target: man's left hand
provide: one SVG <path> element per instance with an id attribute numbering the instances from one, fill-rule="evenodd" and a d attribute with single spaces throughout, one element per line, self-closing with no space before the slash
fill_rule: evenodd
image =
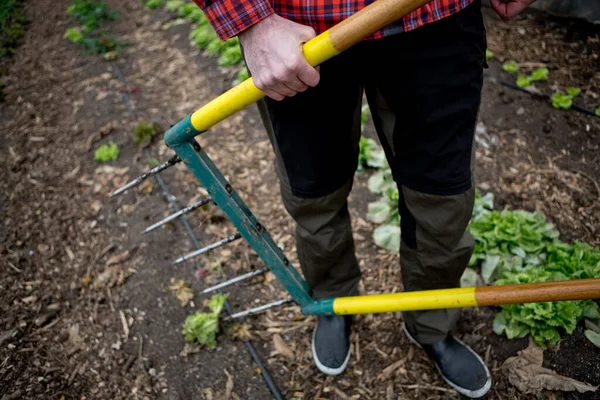
<path id="1" fill-rule="evenodd" d="M 531 4 L 535 2 L 535 0 L 491 0 L 492 7 L 496 12 L 504 21 L 508 21 L 512 19 Z"/>

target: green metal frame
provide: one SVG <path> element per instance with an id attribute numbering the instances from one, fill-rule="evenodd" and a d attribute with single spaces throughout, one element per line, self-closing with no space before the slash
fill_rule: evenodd
<path id="1" fill-rule="evenodd" d="M 165 133 L 165 143 L 177 154 L 199 182 L 206 189 L 213 200 L 223 211 L 245 239 L 289 293 L 297 304 L 303 307 L 315 303 L 311 291 L 307 283 L 300 275 L 281 250 L 275 243 L 266 229 L 256 218 L 195 139 L 194 137 L 204 132 L 198 131 L 191 125 L 189 115 Z"/>

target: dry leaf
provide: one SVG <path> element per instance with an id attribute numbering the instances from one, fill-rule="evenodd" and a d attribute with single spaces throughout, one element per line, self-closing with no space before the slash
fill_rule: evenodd
<path id="1" fill-rule="evenodd" d="M 193 298 L 193 291 L 191 287 L 183 280 L 179 280 L 175 281 L 175 279 L 171 277 L 171 286 L 169 286 L 169 290 L 173 292 L 180 302 L 182 307 L 186 306 L 189 301 Z"/>
<path id="2" fill-rule="evenodd" d="M 386 399 L 389 400 L 394 400 L 395 393 L 394 392 L 394 387 L 393 383 L 390 383 L 387 388 L 386 391 Z"/>
<path id="3" fill-rule="evenodd" d="M 119 264 L 129 259 L 130 255 L 129 250 L 128 252 L 127 250 L 122 253 L 118 255 L 116 255 L 112 257 L 107 261 L 106 266 L 110 266 L 115 264 Z"/>
<path id="4" fill-rule="evenodd" d="M 390 378 L 394 371 L 395 371 L 404 365 L 406 359 L 403 358 L 395 362 L 387 367 L 379 374 L 378 378 L 380 381 L 384 381 Z"/>
<path id="5" fill-rule="evenodd" d="M 68 329 L 68 340 L 70 341 L 74 348 L 81 348 L 81 346 L 83 342 L 83 340 L 79 334 L 79 325 L 77 324 L 73 324 L 75 325 L 71 325 Z"/>
<path id="6" fill-rule="evenodd" d="M 543 390 L 577 391 L 581 393 L 589 391 L 594 391 L 598 388 L 558 374 L 555 371 L 542 367 L 543 357 L 543 349 L 530 340 L 530 344 L 526 349 L 519 351 L 517 356 L 509 358 L 504 362 L 501 368 L 503 372 L 514 386 L 524 393 L 533 394 Z"/>
<path id="7" fill-rule="evenodd" d="M 232 377 L 227 371 L 228 370 L 224 370 L 225 374 L 226 374 L 228 379 L 227 380 L 226 386 L 225 397 L 224 395 L 225 400 L 229 400 L 231 397 L 231 396 L 233 389 L 233 385 L 234 385 Z"/>
<path id="8" fill-rule="evenodd" d="M 146 194 L 151 194 L 153 191 L 153 187 L 152 183 L 148 180 L 146 180 L 142 185 L 142 191 Z"/>
<path id="9" fill-rule="evenodd" d="M 249 340 L 253 338 L 250 332 L 251 325 L 247 323 L 234 323 L 225 328 L 227 333 L 231 338 L 240 340 L 245 341 Z"/>
<path id="10" fill-rule="evenodd" d="M 205 390 L 204 388 L 204 393 L 206 400 L 213 400 L 214 398 L 214 394 L 212 390 L 213 389 L 207 388 Z"/>
<path id="11" fill-rule="evenodd" d="M 23 303 L 32 304 L 36 302 L 38 298 L 36 298 L 38 297 L 33 295 L 31 296 L 26 297 L 21 300 Z"/>
<path id="12" fill-rule="evenodd" d="M 115 266 L 106 268 L 102 273 L 98 275 L 94 281 L 94 289 L 100 289 L 106 287 L 113 287 L 117 283 L 122 272 L 120 266 L 116 265 Z"/>
<path id="13" fill-rule="evenodd" d="M 180 356 L 185 357 L 189 356 L 188 355 L 200 352 L 201 348 L 202 347 L 197 344 L 187 343 L 186 342 L 183 349 L 180 353 Z"/>
<path id="14" fill-rule="evenodd" d="M 294 358 L 294 354 L 293 352 L 287 345 L 280 335 L 276 334 L 274 335 L 273 336 L 273 344 L 275 348 L 275 352 L 273 353 L 284 355 L 284 356 L 290 358 L 288 359 L 292 359 Z"/>

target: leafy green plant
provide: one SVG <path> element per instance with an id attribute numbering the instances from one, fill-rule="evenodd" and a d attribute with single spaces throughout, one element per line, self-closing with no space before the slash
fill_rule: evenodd
<path id="1" fill-rule="evenodd" d="M 361 107 L 361 129 L 364 129 L 368 120 L 370 113 L 370 109 L 367 103 Z"/>
<path id="2" fill-rule="evenodd" d="M 234 66 L 240 64 L 243 60 L 241 50 L 239 46 L 233 46 L 224 50 L 217 62 L 219 66 Z"/>
<path id="3" fill-rule="evenodd" d="M 118 15 L 117 11 L 107 8 L 104 1 L 88 0 L 73 0 L 66 13 L 77 20 L 82 26 L 69 28 L 65 31 L 64 38 L 84 49 L 87 54 L 103 54 L 105 60 L 113 60 L 117 58 L 119 53 L 127 43 L 123 41 L 118 40 L 116 35 L 105 33 L 98 33 L 97 30 L 105 20 L 114 20 Z"/>
<path id="4" fill-rule="evenodd" d="M 119 149 L 117 144 L 113 142 L 109 144 L 104 144 L 98 148 L 95 152 L 95 160 L 100 162 L 104 162 L 116 160 L 119 154 Z"/>
<path id="5" fill-rule="evenodd" d="M 217 345 L 216 337 L 219 332 L 219 316 L 223 308 L 224 303 L 229 294 L 216 294 L 212 296 L 209 304 L 210 312 L 204 313 L 199 311 L 187 317 L 183 325 L 182 333 L 187 341 L 192 343 L 196 342 L 204 344 L 211 349 L 215 349 Z"/>
<path id="6" fill-rule="evenodd" d="M 164 1 L 165 0 L 141 0 L 141 2 L 144 6 L 145 8 L 150 9 L 155 9 L 161 7 L 165 4 Z"/>
<path id="7" fill-rule="evenodd" d="M 359 141 L 359 157 L 358 170 L 361 171 L 367 168 L 383 168 L 387 166 L 387 162 L 384 151 L 380 149 L 375 140 L 369 138 L 361 137 Z"/>
<path id="8" fill-rule="evenodd" d="M 376 228 L 373 233 L 373 239 L 376 245 L 387 250 L 392 251 L 399 251 L 400 247 L 401 229 L 398 225 L 387 224 L 383 224 Z"/>
<path id="9" fill-rule="evenodd" d="M 595 115 L 600 117 L 600 106 L 598 106 L 595 110 L 595 112 L 594 110 Z"/>
<path id="10" fill-rule="evenodd" d="M 67 29 L 63 37 L 73 43 L 78 44 L 82 43 L 85 38 L 84 34 L 81 32 L 80 28 L 74 27 L 72 27 Z"/>
<path id="11" fill-rule="evenodd" d="M 571 245 L 560 241 L 558 232 L 541 213 L 518 210 L 492 210 L 493 199 L 489 193 L 484 196 L 476 195 L 476 205 L 473 218 L 469 225 L 469 230 L 475 241 L 475 247 L 469 265 L 473 268 L 480 267 L 481 277 L 486 284 L 499 285 L 600 277 L 600 250 L 580 242 Z M 548 343 L 555 344 L 559 341 L 562 333 L 570 334 L 582 318 L 597 320 L 600 316 L 597 304 L 592 301 L 581 301 L 577 302 L 556 302 L 508 305 L 502 306 L 494 321 L 494 332 L 512 338 L 524 337 L 530 334 L 539 346 Z"/>
<path id="12" fill-rule="evenodd" d="M 504 63 L 503 64 L 503 70 L 509 73 L 514 73 L 518 71 L 520 67 L 518 63 L 514 61 L 508 61 Z"/>
<path id="13" fill-rule="evenodd" d="M 519 75 L 516 82 L 517 86 L 522 87 L 520 88 L 530 86 L 532 82 L 530 78 L 530 77 L 519 74 Z"/>
<path id="14" fill-rule="evenodd" d="M 186 0 L 167 0 L 166 4 L 166 8 L 168 12 L 174 13 L 176 12 L 186 4 Z"/>
<path id="15" fill-rule="evenodd" d="M 99 37 L 93 38 L 85 38 L 83 41 L 83 46 L 89 54 L 96 54 L 119 53 L 124 47 L 127 43 L 123 41 L 118 40 L 116 35 L 103 33 Z"/>
<path id="16" fill-rule="evenodd" d="M 195 45 L 198 49 L 205 50 L 208 55 L 218 57 L 217 62 L 220 67 L 227 67 L 241 65 L 243 64 L 243 59 L 237 36 L 225 41 L 220 40 L 216 33 L 206 18 L 202 10 L 194 3 L 183 0 L 169 0 L 165 3 L 165 7 L 169 12 L 176 13 L 180 17 L 196 24 L 196 27 L 190 32 L 189 38 Z M 236 84 L 242 81 L 240 80 Z"/>
<path id="17" fill-rule="evenodd" d="M 576 87 L 568 87 L 567 90 L 567 94 L 572 97 L 576 97 L 577 96 L 581 93 L 581 89 Z"/>
<path id="18" fill-rule="evenodd" d="M 569 109 L 572 105 L 573 104 L 572 100 L 573 96 L 566 94 L 567 95 L 560 93 L 556 92 L 558 93 L 553 93 L 551 97 L 553 107 L 559 109 Z"/>
<path id="19" fill-rule="evenodd" d="M 117 11 L 109 8 L 106 6 L 104 0 L 72 0 L 70 5 L 67 10 L 67 14 L 77 20 L 81 26 L 83 26 L 87 32 L 92 32 L 100 27 L 101 23 L 106 20 L 114 20 L 118 15 Z"/>
<path id="20" fill-rule="evenodd" d="M 212 28 L 208 25 L 200 25 L 189 34 L 189 39 L 195 43 L 196 47 L 202 49 L 206 48 L 209 44 L 215 40 L 220 40 Z"/>
<path id="21" fill-rule="evenodd" d="M 1 57 L 14 55 L 19 39 L 24 35 L 24 26 L 26 22 L 23 9 L 23 0 L 3 0 L 0 4 L 0 55 Z"/>
<path id="22" fill-rule="evenodd" d="M 529 75 L 519 74 L 516 83 L 519 87 L 526 87 L 531 85 L 535 81 L 547 80 L 548 78 L 549 70 L 544 67 L 540 67 L 535 70 Z"/>
<path id="23" fill-rule="evenodd" d="M 152 141 L 155 135 L 164 133 L 163 128 L 158 124 L 154 122 L 147 120 L 142 120 L 132 129 L 132 138 L 135 146 L 138 147 L 141 145 L 144 147 L 148 146 Z"/>
<path id="24" fill-rule="evenodd" d="M 585 337 L 597 347 L 600 348 L 600 332 L 595 331 L 590 329 L 588 329 L 584 331 L 584 333 Z"/>
<path id="25" fill-rule="evenodd" d="M 549 75 L 549 71 L 548 68 L 544 67 L 540 67 L 535 70 L 530 74 L 529 78 L 533 81 L 543 81 L 547 80 Z"/>
<path id="26" fill-rule="evenodd" d="M 579 301 L 567 301 L 519 304 L 502 306 L 501 312 L 496 315 L 493 327 L 495 333 L 504 334 L 509 338 L 519 338 L 530 334 L 538 345 L 543 346 L 547 342 L 554 345 L 561 339 L 561 333 L 571 334 L 579 322 L 585 317 L 593 321 L 600 321 L 600 311 L 597 303 L 592 300 L 581 300 Z M 594 278 L 600 277 L 600 250 L 580 242 L 571 245 L 556 241 L 545 248 L 547 260 L 544 264 L 527 268 L 521 271 L 511 269 L 504 272 L 501 279 L 496 281 L 495 285 L 515 284 L 575 279 Z"/>
<path id="27" fill-rule="evenodd" d="M 485 56 L 486 56 L 486 60 L 489 60 L 493 58 L 494 57 L 494 53 L 488 49 L 486 49 Z"/>
<path id="28" fill-rule="evenodd" d="M 399 193 L 398 188 L 390 185 L 384 192 L 384 195 L 377 201 L 369 203 L 368 207 L 367 220 L 378 224 L 385 223 L 396 225 L 400 223 L 400 217 L 398 209 Z"/>

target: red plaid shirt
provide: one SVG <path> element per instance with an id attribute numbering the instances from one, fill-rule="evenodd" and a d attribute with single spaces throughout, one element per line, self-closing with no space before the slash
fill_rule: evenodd
<path id="1" fill-rule="evenodd" d="M 193 0 L 203 11 L 222 41 L 238 35 L 239 33 L 273 13 L 298 23 L 310 26 L 319 34 L 335 25 L 376 0 Z M 459 11 L 469 5 L 474 0 L 432 0 L 395 23 L 375 33 L 367 39 L 374 39 L 400 32 L 413 30 L 425 24 L 441 19 Z"/>

